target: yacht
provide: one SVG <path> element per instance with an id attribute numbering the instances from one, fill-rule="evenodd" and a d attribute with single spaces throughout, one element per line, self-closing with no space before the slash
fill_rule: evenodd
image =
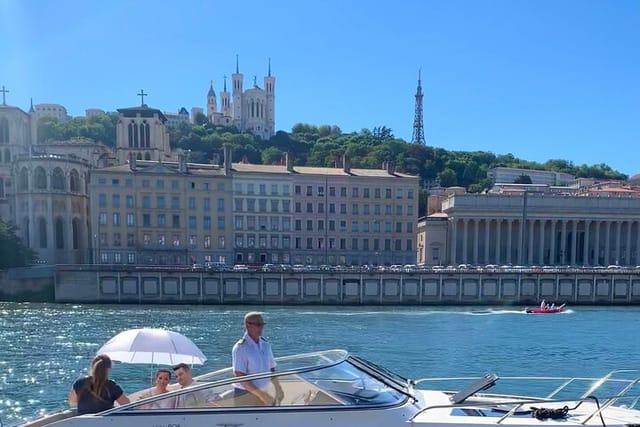
<path id="1" fill-rule="evenodd" d="M 344 350 L 329 350 L 278 358 L 278 371 L 242 377 L 246 380 L 277 378 L 284 391 L 284 397 L 272 406 L 242 406 L 233 397 L 233 387 L 239 382 L 229 368 L 198 376 L 190 387 L 172 390 L 164 394 L 136 400 L 142 391 L 131 395 L 132 402 L 97 414 L 81 415 L 69 410 L 45 416 L 23 425 L 29 427 L 51 426 L 70 427 L 118 426 L 129 427 L 256 427 L 297 426 L 311 427 L 330 426 L 340 427 L 367 426 L 484 426 L 488 425 L 564 427 L 586 425 L 631 427 L 640 425 L 640 411 L 634 409 L 639 400 L 637 390 L 639 370 L 617 370 L 599 379 L 543 377 L 501 377 L 491 373 L 477 378 L 429 378 L 410 380 Z M 516 387 L 528 392 L 516 392 Z"/>

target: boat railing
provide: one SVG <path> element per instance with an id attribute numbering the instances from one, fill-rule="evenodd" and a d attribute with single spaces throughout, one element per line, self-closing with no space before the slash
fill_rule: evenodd
<path id="1" fill-rule="evenodd" d="M 597 401 L 596 409 L 591 412 L 583 419 L 578 423 L 584 425 L 593 417 L 599 415 L 605 409 L 604 405 L 600 404 L 598 399 L 593 396 L 573 399 L 555 399 L 533 398 L 520 398 L 512 396 L 483 394 L 479 397 L 488 398 L 484 401 L 475 400 L 458 403 L 454 403 L 428 406 L 415 413 L 409 421 L 410 423 L 421 414 L 432 410 L 445 409 L 467 408 L 477 410 L 481 409 L 490 410 L 496 410 L 497 407 L 501 408 L 510 407 L 512 408 L 496 421 L 496 424 L 500 424 L 505 420 L 515 414 L 519 413 L 519 409 L 526 405 L 543 404 L 548 404 L 565 405 L 570 404 L 575 405 L 567 410 L 570 411 L 578 408 L 583 402 L 590 401 Z M 605 400 L 610 400 L 615 401 L 624 396 L 622 394 L 604 397 Z M 496 397 L 513 399 L 515 400 L 489 400 Z M 640 395 L 630 397 L 639 399 Z"/>

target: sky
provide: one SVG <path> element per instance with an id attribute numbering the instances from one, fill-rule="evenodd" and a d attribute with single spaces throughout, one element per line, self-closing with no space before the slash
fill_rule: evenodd
<path id="1" fill-rule="evenodd" d="M 8 88 L 7 103 L 28 110 L 30 97 L 36 103 L 62 103 L 73 116 L 83 115 L 86 108 L 110 110 L 138 105 L 140 88 L 149 94 L 146 104 L 164 111 L 176 111 L 181 107 L 205 107 L 210 80 L 219 95 L 224 78 L 235 71 L 236 54 L 248 89 L 256 76 L 260 87 L 270 59 L 275 82 L 275 128 L 288 131 L 297 123 L 338 125 L 345 133 L 386 125 L 398 137 L 411 141 L 418 70 L 422 70 L 424 129 L 427 144 L 449 150 L 488 151 L 540 162 L 561 158 L 579 165 L 604 163 L 629 176 L 640 171 L 640 0 L 501 0 L 299 1 L 196 1 L 136 0 L 82 1 L 0 0 L 0 84 Z"/>

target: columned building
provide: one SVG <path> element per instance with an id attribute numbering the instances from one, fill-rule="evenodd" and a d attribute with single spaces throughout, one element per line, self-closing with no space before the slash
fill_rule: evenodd
<path id="1" fill-rule="evenodd" d="M 464 194 L 451 196 L 443 202 L 442 210 L 447 216 L 446 257 L 445 264 L 552 265 L 595 266 L 619 265 L 623 266 L 640 265 L 640 198 L 624 198 L 545 195 L 541 194 L 493 195 Z M 426 223 L 425 265 L 433 265 L 429 251 L 430 231 Z"/>

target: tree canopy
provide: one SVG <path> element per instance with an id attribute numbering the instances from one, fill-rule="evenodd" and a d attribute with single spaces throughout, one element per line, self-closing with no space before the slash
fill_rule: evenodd
<path id="1" fill-rule="evenodd" d="M 295 165 L 318 166 L 333 166 L 341 164 L 343 155 L 349 155 L 352 167 L 359 168 L 381 168 L 385 162 L 393 162 L 397 171 L 418 175 L 425 187 L 436 185 L 465 187 L 471 192 L 480 192 L 490 188 L 491 182 L 486 175 L 490 169 L 500 166 L 527 169 L 563 172 L 579 177 L 603 179 L 627 179 L 626 175 L 614 170 L 606 164 L 588 165 L 576 165 L 567 160 L 553 159 L 540 163 L 517 158 L 511 154 L 496 154 L 485 151 L 451 151 L 431 146 L 411 144 L 394 136 L 392 129 L 382 125 L 346 134 L 336 125 L 315 125 L 304 123 L 295 124 L 289 132 L 279 131 L 268 140 L 262 140 L 248 133 L 239 132 L 235 127 L 216 126 L 209 123 L 205 115 L 198 115 L 196 124 L 184 123 L 169 129 L 171 149 L 180 148 L 190 152 L 190 161 L 201 163 L 222 160 L 223 144 L 228 143 L 233 147 L 233 161 L 237 162 L 244 159 L 251 163 L 273 164 L 282 162 L 285 151 L 292 157 Z M 66 123 L 58 124 L 53 118 L 42 118 L 39 124 L 39 140 L 55 139 L 62 140 L 80 136 L 115 147 L 115 128 L 118 118 L 117 112 L 104 115 L 85 118 L 75 118 Z"/>
<path id="2" fill-rule="evenodd" d="M 5 269 L 15 267 L 22 267 L 31 264 L 36 257 L 36 254 L 30 249 L 25 246 L 16 234 L 16 229 L 13 225 L 0 220 L 0 269 Z"/>

